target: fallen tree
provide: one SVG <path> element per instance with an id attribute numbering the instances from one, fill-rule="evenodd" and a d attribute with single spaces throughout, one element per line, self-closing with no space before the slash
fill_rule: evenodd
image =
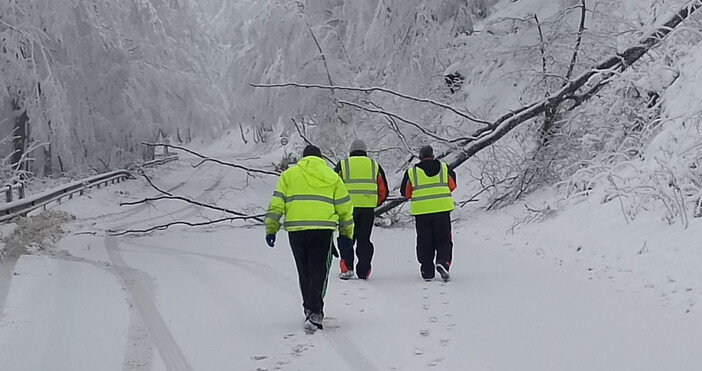
<path id="1" fill-rule="evenodd" d="M 350 87 L 290 82 L 271 84 L 250 84 L 258 88 L 296 88 L 352 91 L 368 93 L 379 92 L 422 103 L 426 103 L 447 109 L 468 120 L 485 125 L 455 144 L 451 150 L 439 155 L 451 168 L 456 168 L 476 154 L 501 139 L 518 126 L 542 114 L 549 112 L 568 112 L 581 105 L 600 91 L 616 77 L 629 68 L 654 47 L 702 6 L 702 0 L 694 0 L 681 8 L 664 24 L 640 39 L 632 46 L 604 60 L 568 82 L 561 89 L 541 100 L 508 113 L 491 122 L 481 121 L 469 113 L 430 99 L 413 97 L 383 87 Z M 376 208 L 375 213 L 378 216 L 403 204 L 407 199 L 396 199 Z M 377 114 L 388 115 L 387 111 L 355 107 Z"/>

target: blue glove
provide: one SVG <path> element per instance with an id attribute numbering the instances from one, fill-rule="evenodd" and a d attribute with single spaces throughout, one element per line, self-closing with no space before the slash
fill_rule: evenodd
<path id="1" fill-rule="evenodd" d="M 267 234 L 265 238 L 267 244 L 270 248 L 274 248 L 276 239 L 276 235 L 274 234 Z"/>
<path id="2" fill-rule="evenodd" d="M 339 247 L 340 250 L 345 251 L 352 249 L 354 244 L 353 240 L 345 236 L 339 236 L 337 239 L 337 243 Z"/>

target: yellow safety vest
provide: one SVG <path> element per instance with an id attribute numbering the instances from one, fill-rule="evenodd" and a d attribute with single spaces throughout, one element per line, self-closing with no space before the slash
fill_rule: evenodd
<path id="1" fill-rule="evenodd" d="M 411 215 L 419 215 L 450 211 L 454 210 L 454 205 L 453 200 L 449 186 L 449 174 L 448 167 L 445 163 L 441 163 L 441 170 L 434 176 L 430 177 L 420 168 L 416 166 L 408 169 L 409 180 L 412 186 L 412 193 L 410 209 Z"/>
<path id="2" fill-rule="evenodd" d="M 343 161 L 341 165 L 342 178 L 348 190 L 354 207 L 373 208 L 377 206 L 378 200 L 378 189 L 377 178 L 379 171 L 379 166 L 377 162 L 365 156 L 351 156 Z"/>
<path id="3" fill-rule="evenodd" d="M 346 187 L 338 175 L 329 167 L 323 159 L 315 156 L 308 156 L 299 161 L 296 165 L 283 172 L 278 182 L 265 218 L 266 234 L 274 234 L 280 229 L 280 219 L 285 216 L 283 227 L 288 231 L 293 231 L 319 229 L 334 229 L 338 226 L 340 234 L 352 238 L 354 226 L 353 221 L 353 206 Z"/>

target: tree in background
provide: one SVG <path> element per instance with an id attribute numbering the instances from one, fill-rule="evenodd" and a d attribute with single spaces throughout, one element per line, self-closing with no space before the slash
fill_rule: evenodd
<path id="1" fill-rule="evenodd" d="M 25 156 L 39 158 L 48 162 L 47 168 L 63 173 L 121 166 L 139 158 L 143 149 L 137 145 L 146 138 L 155 138 L 158 129 L 175 134 L 177 128 L 191 128 L 199 133 L 210 131 L 208 126 L 221 124 L 225 119 L 227 101 L 213 83 L 218 76 L 208 63 L 218 51 L 217 46 L 201 28 L 202 11 L 194 1 L 126 0 L 72 0 L 65 2 L 46 0 L 3 1 L 0 5 L 0 37 L 3 41 L 0 51 L 0 62 L 2 66 L 0 97 L 13 102 L 13 109 L 26 116 L 25 142 L 40 141 L 45 151 Z"/>

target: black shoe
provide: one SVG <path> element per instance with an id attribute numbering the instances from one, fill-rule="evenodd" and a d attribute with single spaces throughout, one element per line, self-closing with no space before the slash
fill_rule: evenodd
<path id="1" fill-rule="evenodd" d="M 444 282 L 449 282 L 450 278 L 450 275 L 448 269 L 441 264 L 437 264 L 436 267 L 437 272 L 439 273 L 441 277 Z"/>
<path id="2" fill-rule="evenodd" d="M 323 314 L 318 312 L 319 313 L 311 313 L 309 317 L 308 316 L 308 321 L 315 325 L 319 330 L 323 329 L 323 323 L 324 316 Z"/>

